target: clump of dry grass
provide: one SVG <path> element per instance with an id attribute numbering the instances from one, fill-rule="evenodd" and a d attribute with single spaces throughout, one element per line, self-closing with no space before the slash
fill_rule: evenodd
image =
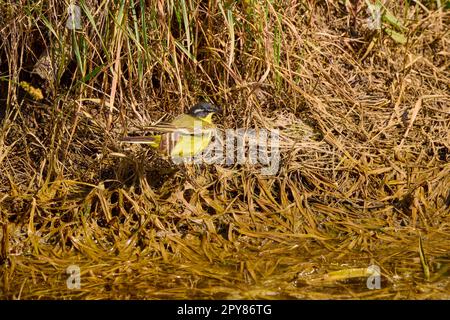
<path id="1" fill-rule="evenodd" d="M 450 182 L 450 153 L 449 64 L 448 9 L 435 7 L 437 2 L 412 5 L 389 2 L 386 7 L 403 23 L 403 29 L 387 24 L 381 31 L 367 28 L 365 4 L 357 0 L 346 6 L 340 1 L 313 2 L 292 1 L 288 7 L 283 1 L 244 1 L 239 3 L 184 1 L 169 3 L 149 1 L 146 7 L 139 2 L 80 1 L 83 17 L 82 30 L 66 30 L 66 5 L 56 1 L 41 2 L 9 1 L 1 3 L 0 34 L 6 40 L 0 48 L 0 94 L 6 106 L 0 133 L 0 209 L 0 292 L 4 298 L 148 298 L 323 299 L 369 298 L 400 299 L 449 298 Z M 126 148 L 117 141 L 127 130 L 177 115 L 199 99 L 209 99 L 225 108 L 219 127 L 280 129 L 282 165 L 275 176 L 262 176 L 258 168 L 246 165 L 213 165 L 173 167 L 144 148 Z M 370 265 L 379 265 L 382 279 L 380 290 L 367 290 L 365 269 Z M 66 285 L 68 265 L 79 265 L 81 273 L 81 289 L 69 290 Z M 34 101 L 18 85 L 22 80 L 45 91 L 44 101 Z M 408 40 L 401 45 L 385 30 L 394 29 Z"/>

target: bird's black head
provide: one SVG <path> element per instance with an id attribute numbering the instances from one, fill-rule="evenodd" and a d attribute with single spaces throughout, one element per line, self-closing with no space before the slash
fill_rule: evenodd
<path id="1" fill-rule="evenodd" d="M 189 110 L 188 114 L 199 118 L 204 118 L 211 114 L 221 112 L 221 108 L 210 103 L 206 102 L 200 102 L 195 105 Z"/>

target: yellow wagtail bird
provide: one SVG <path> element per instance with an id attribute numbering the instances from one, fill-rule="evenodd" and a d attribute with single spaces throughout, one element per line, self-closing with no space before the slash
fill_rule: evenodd
<path id="1" fill-rule="evenodd" d="M 123 142 L 143 144 L 147 144 L 156 149 L 161 155 L 168 155 L 174 158 L 192 157 L 207 148 L 212 139 L 213 134 L 216 128 L 212 120 L 212 116 L 216 113 L 221 112 L 220 108 L 212 104 L 205 102 L 199 102 L 191 108 L 188 112 L 177 117 L 170 123 L 163 123 L 144 128 L 144 130 L 162 133 L 157 135 L 147 136 L 129 136 L 122 139 Z"/>

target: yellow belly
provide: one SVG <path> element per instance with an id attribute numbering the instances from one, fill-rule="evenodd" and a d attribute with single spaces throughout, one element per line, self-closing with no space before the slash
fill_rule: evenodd
<path id="1" fill-rule="evenodd" d="M 211 140 L 211 133 L 200 135 L 184 135 L 180 136 L 178 141 L 170 153 L 171 157 L 191 157 L 196 155 L 206 148 L 207 148 Z"/>

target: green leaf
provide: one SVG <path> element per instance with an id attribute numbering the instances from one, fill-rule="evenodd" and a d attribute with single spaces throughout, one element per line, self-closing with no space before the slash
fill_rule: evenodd
<path id="1" fill-rule="evenodd" d="M 407 42 L 407 38 L 404 35 L 393 30 L 388 28 L 385 28 L 384 30 L 392 39 L 398 43 L 403 44 L 404 44 Z"/>
<path id="2" fill-rule="evenodd" d="M 84 83 L 86 83 L 93 78 L 101 71 L 104 66 L 105 65 L 99 65 L 91 72 L 86 75 L 81 81 Z"/>
<path id="3" fill-rule="evenodd" d="M 397 28 L 400 30 L 407 30 L 402 24 L 399 19 L 398 19 L 386 8 L 384 8 L 385 10 L 384 14 L 382 16 L 382 20 Z"/>

